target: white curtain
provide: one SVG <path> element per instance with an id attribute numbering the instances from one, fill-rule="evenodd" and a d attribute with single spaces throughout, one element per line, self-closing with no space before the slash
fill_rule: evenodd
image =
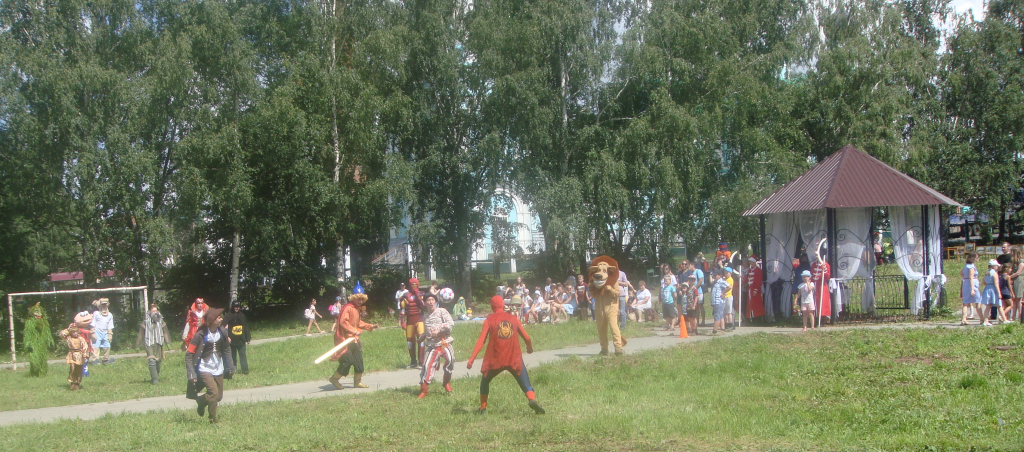
<path id="1" fill-rule="evenodd" d="M 818 248 L 822 240 L 826 239 L 826 222 L 825 209 L 817 209 L 819 210 L 803 211 L 797 212 L 795 215 L 799 224 L 800 234 L 805 247 L 810 264 L 817 262 L 817 254 Z"/>
<path id="2" fill-rule="evenodd" d="M 791 313 L 792 307 L 790 301 L 790 282 L 793 274 L 792 261 L 796 249 L 797 235 L 797 227 L 792 213 L 778 213 L 766 215 L 766 247 L 767 255 L 763 262 L 768 285 L 780 280 L 784 281 L 782 295 L 780 301 L 783 314 L 788 318 Z M 770 289 L 765 295 L 765 309 L 770 321 L 774 321 L 774 301 L 773 293 Z"/>
<path id="3" fill-rule="evenodd" d="M 935 307 L 939 300 L 941 289 L 946 283 L 946 278 L 942 270 L 941 227 L 940 205 L 929 205 L 927 218 L 929 235 L 926 239 L 928 240 L 929 260 L 927 275 L 924 284 L 930 292 L 931 307 Z"/>
<path id="4" fill-rule="evenodd" d="M 911 313 L 917 315 L 921 307 L 926 283 L 924 279 L 924 260 L 923 249 L 924 241 L 922 223 L 921 206 L 891 206 L 889 210 L 889 216 L 894 242 L 894 252 L 897 263 L 904 275 L 908 280 L 917 282 L 910 305 Z"/>
<path id="5" fill-rule="evenodd" d="M 873 251 L 868 246 L 871 242 L 871 232 L 872 208 L 836 209 L 836 254 L 837 268 L 833 270 L 833 276 L 841 281 L 848 280 L 857 277 L 866 277 L 861 303 L 864 312 L 870 312 L 874 304 L 874 287 L 872 278 L 874 265 Z M 841 304 L 846 293 L 838 291 L 834 301 L 837 306 L 837 312 L 841 312 Z"/>

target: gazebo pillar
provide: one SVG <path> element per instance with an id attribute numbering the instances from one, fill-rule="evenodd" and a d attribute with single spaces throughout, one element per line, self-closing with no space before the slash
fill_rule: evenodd
<path id="1" fill-rule="evenodd" d="M 838 236 L 836 228 L 837 227 L 836 208 L 826 208 L 826 237 L 829 249 L 827 256 L 828 263 L 832 278 L 836 278 L 838 273 L 837 267 L 838 247 L 837 236 Z M 835 324 L 839 313 L 835 306 L 831 306 L 830 324 Z M 835 300 L 834 296 L 829 300 Z M 827 287 L 823 290 L 830 290 Z"/>
<path id="2" fill-rule="evenodd" d="M 759 256 L 762 262 L 762 283 L 761 294 L 763 302 L 766 305 L 766 317 L 774 319 L 774 308 L 770 300 L 771 295 L 768 291 L 767 275 L 764 273 L 768 260 L 767 255 L 766 232 L 766 215 L 762 214 L 759 217 L 759 229 L 760 237 Z M 767 312 L 769 309 L 772 312 Z M 754 265 L 757 265 L 755 261 Z"/>
<path id="3" fill-rule="evenodd" d="M 922 212 L 921 217 L 922 220 L 923 260 L 922 274 L 924 275 L 919 284 L 924 284 L 926 281 L 931 282 L 930 277 L 931 270 L 930 263 L 930 238 L 931 232 L 929 226 L 929 205 L 921 205 Z M 930 283 L 929 286 L 924 292 L 924 319 L 927 320 L 930 318 L 930 307 L 931 303 L 930 298 Z"/>

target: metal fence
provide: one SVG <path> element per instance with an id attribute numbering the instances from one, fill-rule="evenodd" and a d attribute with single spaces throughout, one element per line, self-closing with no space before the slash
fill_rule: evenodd
<path id="1" fill-rule="evenodd" d="M 876 322 L 895 322 L 921 319 L 923 315 L 923 310 L 919 311 L 919 315 L 911 315 L 910 302 L 918 281 L 910 281 L 902 275 L 879 275 L 872 278 L 854 278 L 839 282 L 842 298 L 843 309 L 836 322 L 840 323 L 861 322 L 871 321 Z M 873 293 L 873 302 L 865 306 L 865 294 Z M 864 291 L 870 285 L 874 291 Z"/>

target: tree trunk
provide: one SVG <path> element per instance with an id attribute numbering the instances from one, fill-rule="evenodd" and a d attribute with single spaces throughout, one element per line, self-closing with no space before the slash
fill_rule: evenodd
<path id="1" fill-rule="evenodd" d="M 339 284 L 345 281 L 345 252 L 343 242 L 343 240 L 339 238 L 337 242 L 336 255 L 337 263 L 336 270 L 336 274 L 337 280 Z"/>
<path id="2" fill-rule="evenodd" d="M 333 181 L 336 185 L 340 183 L 340 172 L 342 164 L 342 160 L 340 150 L 340 141 L 337 114 L 337 100 L 332 85 L 331 96 L 332 144 L 334 155 L 334 162 Z M 343 238 L 339 237 L 337 242 L 336 253 L 337 264 L 336 275 L 339 285 L 345 281 L 345 254 Z M 336 36 L 332 34 L 331 41 L 329 74 L 333 76 L 337 60 L 336 49 Z M 332 20 L 337 20 L 337 2 L 333 0 L 330 4 L 330 15 Z"/>
<path id="3" fill-rule="evenodd" d="M 460 267 L 460 278 L 459 287 L 460 293 L 465 294 L 467 301 L 472 301 L 471 263 L 471 257 L 469 253 L 461 253 L 462 257 L 462 261 Z"/>
<path id="4" fill-rule="evenodd" d="M 236 229 L 234 233 L 232 244 L 232 263 L 230 281 L 230 302 L 237 302 L 238 294 L 239 270 L 240 250 L 240 232 Z"/>

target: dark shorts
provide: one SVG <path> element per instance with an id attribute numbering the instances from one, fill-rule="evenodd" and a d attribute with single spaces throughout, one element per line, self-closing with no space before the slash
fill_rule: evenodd
<path id="1" fill-rule="evenodd" d="M 671 318 L 678 317 L 678 313 L 676 309 L 675 304 L 663 304 L 663 316 L 666 318 Z"/>

